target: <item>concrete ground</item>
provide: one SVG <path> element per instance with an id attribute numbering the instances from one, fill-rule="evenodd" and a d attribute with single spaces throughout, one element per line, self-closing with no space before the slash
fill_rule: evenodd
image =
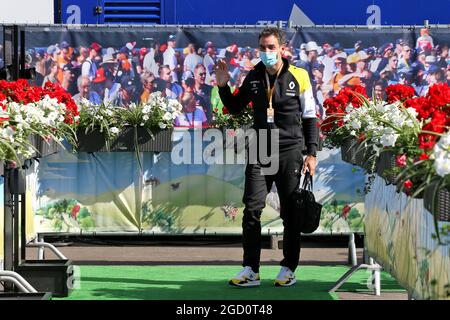
<path id="1" fill-rule="evenodd" d="M 160 265 L 164 264 L 173 265 L 233 265 L 240 266 L 242 258 L 242 250 L 239 239 L 226 242 L 190 241 L 181 242 L 148 242 L 137 244 L 132 242 L 106 241 L 61 242 L 54 243 L 63 254 L 73 261 L 75 265 Z M 348 265 L 348 250 L 346 246 L 346 242 L 332 243 L 325 241 L 303 241 L 300 261 L 300 265 Z M 376 296 L 371 292 L 338 292 L 340 299 L 347 300 L 407 300 L 406 291 L 398 292 L 382 292 L 380 296 Z M 278 265 L 282 257 L 282 248 L 270 249 L 270 240 L 263 244 L 261 259 L 261 265 Z M 27 259 L 37 259 L 37 249 L 27 249 Z M 357 248 L 358 262 L 362 262 L 362 248 Z M 46 251 L 46 258 L 56 257 L 50 251 Z"/>

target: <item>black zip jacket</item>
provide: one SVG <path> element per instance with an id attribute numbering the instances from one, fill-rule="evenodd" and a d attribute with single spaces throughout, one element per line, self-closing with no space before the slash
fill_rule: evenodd
<path id="1" fill-rule="evenodd" d="M 267 123 L 267 109 L 269 106 L 269 101 L 267 96 L 266 71 L 265 65 L 261 62 L 256 65 L 248 74 L 236 95 L 232 94 L 229 86 L 219 87 L 219 94 L 222 101 L 231 114 L 238 114 L 252 101 L 254 113 L 254 123 L 253 128 L 258 129 L 279 129 L 279 143 L 281 148 L 297 144 L 306 146 L 307 155 L 316 155 L 318 143 L 318 133 L 315 103 L 312 88 L 308 74 L 306 70 L 290 65 L 287 59 L 283 58 L 283 66 L 279 76 L 275 84 L 276 88 L 272 99 L 272 103 L 274 110 L 274 123 L 271 124 Z"/>

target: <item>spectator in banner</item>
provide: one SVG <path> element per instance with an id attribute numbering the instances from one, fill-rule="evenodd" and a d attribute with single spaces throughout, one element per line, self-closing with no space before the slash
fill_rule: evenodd
<path id="1" fill-rule="evenodd" d="M 4 67 L 3 52 L 3 45 L 0 44 L 0 68 L 3 68 Z"/>
<path id="2" fill-rule="evenodd" d="M 253 66 L 256 66 L 261 60 L 259 54 L 259 50 L 260 49 L 256 48 L 252 50 L 252 58 L 251 62 Z"/>
<path id="3" fill-rule="evenodd" d="M 58 66 L 56 61 L 50 60 L 46 75 L 43 80 L 42 87 L 44 87 L 47 82 L 55 83 L 59 83 L 59 82 L 57 78 Z"/>
<path id="4" fill-rule="evenodd" d="M 333 48 L 335 52 L 334 58 L 342 58 L 346 59 L 347 57 L 347 55 L 342 46 L 339 42 L 333 45 Z"/>
<path id="5" fill-rule="evenodd" d="M 135 102 L 136 102 L 140 99 L 136 99 L 136 88 L 132 79 L 128 76 L 125 76 L 121 78 L 121 79 L 119 91 L 117 98 L 118 105 L 123 107 L 127 107 L 130 103 Z"/>
<path id="6" fill-rule="evenodd" d="M 332 77 L 335 70 L 335 63 L 334 50 L 332 46 L 327 43 L 322 46 L 324 47 L 323 48 L 325 53 L 326 54 L 321 57 L 320 62 L 324 67 L 323 72 L 323 82 L 328 84 Z"/>
<path id="7" fill-rule="evenodd" d="M 449 65 L 450 60 L 449 59 L 449 49 L 448 45 L 439 45 L 435 47 L 437 48 L 436 53 L 438 57 L 436 64 L 438 67 L 444 70 L 446 70 L 448 65 Z"/>
<path id="8" fill-rule="evenodd" d="M 433 55 L 429 55 L 425 57 L 424 70 L 427 71 L 430 69 L 431 65 L 434 65 L 437 61 L 436 57 Z"/>
<path id="9" fill-rule="evenodd" d="M 378 68 L 383 58 L 383 52 L 381 47 L 377 49 L 374 46 L 373 48 L 374 52 L 373 54 L 373 58 L 369 61 L 368 65 L 368 69 L 373 73 L 378 73 Z M 370 49 L 370 52 L 372 52 L 372 49 Z M 368 54 L 370 55 L 369 51 Z"/>
<path id="10" fill-rule="evenodd" d="M 85 61 L 89 56 L 89 48 L 82 46 L 80 46 L 79 49 L 79 51 L 81 55 L 82 56 L 80 60 L 81 60 L 81 63 Z"/>
<path id="11" fill-rule="evenodd" d="M 189 89 L 189 90 L 184 93 L 181 98 L 181 103 L 183 107 L 183 112 L 176 117 L 174 125 L 178 127 L 186 127 L 191 128 L 206 127 L 208 124 L 207 118 L 204 111 L 202 107 L 196 104 L 196 100 L 193 91 Z"/>
<path id="12" fill-rule="evenodd" d="M 183 92 L 187 91 L 190 87 L 191 90 L 194 86 L 195 84 L 194 76 L 194 73 L 190 71 L 183 72 L 182 83 Z"/>
<path id="13" fill-rule="evenodd" d="M 195 67 L 199 64 L 203 64 L 203 58 L 197 54 L 195 45 L 191 43 L 188 45 L 188 49 L 189 53 L 185 56 L 184 63 L 184 71 L 194 71 Z"/>
<path id="14" fill-rule="evenodd" d="M 116 58 L 114 56 L 114 52 L 115 52 L 113 48 L 108 48 L 107 51 L 103 57 L 100 66 L 104 68 L 105 72 L 105 76 L 109 78 L 115 79 L 118 71 L 118 62 Z"/>
<path id="15" fill-rule="evenodd" d="M 149 97 L 152 92 L 154 92 L 154 86 L 155 76 L 150 71 L 144 70 L 140 77 L 142 83 L 143 89 L 143 91 L 140 97 L 140 102 L 143 103 L 147 103 Z"/>
<path id="16" fill-rule="evenodd" d="M 121 84 L 119 83 L 114 82 L 114 77 L 110 74 L 105 74 L 104 88 L 104 92 L 103 101 L 106 105 L 110 105 L 114 106 L 119 105 L 119 94 L 121 86 Z"/>
<path id="17" fill-rule="evenodd" d="M 301 61 L 297 63 L 297 67 L 303 68 L 304 69 L 308 71 L 311 80 L 312 79 L 313 79 L 312 71 L 312 67 L 319 62 L 317 62 L 318 54 L 318 46 L 316 42 L 312 41 L 311 41 L 306 44 L 305 48 L 307 55 L 307 60 L 305 61 Z"/>
<path id="18" fill-rule="evenodd" d="M 361 42 L 360 40 L 355 43 L 354 48 L 355 49 L 354 53 L 350 54 L 348 57 L 348 59 L 353 60 L 357 59 L 359 56 L 359 52 L 363 49 L 362 46 L 362 40 Z"/>
<path id="19" fill-rule="evenodd" d="M 158 87 L 164 88 L 163 90 L 168 98 L 177 99 L 181 98 L 180 97 L 183 92 L 183 88 L 179 85 L 176 83 L 171 81 L 171 72 L 169 66 L 164 65 L 159 68 L 159 78 L 155 80 L 157 83 L 161 83 Z"/>
<path id="20" fill-rule="evenodd" d="M 402 39 L 400 38 L 396 40 L 395 44 L 395 48 L 394 52 L 400 59 L 403 52 L 403 48 L 405 44 L 405 41 Z"/>
<path id="21" fill-rule="evenodd" d="M 225 51 L 225 62 L 227 63 L 230 76 L 230 82 L 234 85 L 236 82 L 240 73 L 242 68 L 240 64 L 239 64 L 237 60 L 238 46 L 235 44 L 231 44 L 233 45 L 228 46 Z"/>
<path id="22" fill-rule="evenodd" d="M 104 100 L 105 90 L 105 81 L 106 79 L 105 74 L 105 70 L 103 67 L 99 67 L 96 72 L 96 76 L 92 81 L 91 86 L 91 90 L 97 92 L 102 99 Z"/>
<path id="23" fill-rule="evenodd" d="M 35 71 L 36 69 L 35 85 L 40 87 L 43 83 L 43 80 L 46 74 L 46 60 L 45 58 L 46 54 L 44 50 L 41 49 L 36 51 L 35 56 Z"/>
<path id="24" fill-rule="evenodd" d="M 205 83 L 206 76 L 206 72 L 205 68 L 202 64 L 198 64 L 194 70 L 194 83 L 193 90 L 194 96 L 197 102 L 197 104 L 203 107 L 208 120 L 208 121 L 212 121 L 211 97 L 211 93 L 212 87 Z"/>
<path id="25" fill-rule="evenodd" d="M 324 98 L 322 91 L 322 88 L 324 84 L 323 78 L 323 74 L 324 66 L 325 65 L 317 63 L 312 69 L 313 79 L 312 84 L 313 82 L 315 86 L 314 91 L 315 91 L 317 95 L 318 105 L 320 106 L 323 104 Z"/>
<path id="26" fill-rule="evenodd" d="M 390 59 L 394 54 L 394 47 L 392 43 L 387 43 L 380 47 L 380 51 L 382 52 L 382 56 L 381 60 L 378 65 L 377 70 L 378 74 L 379 73 L 384 69 L 385 69 L 388 64 Z"/>
<path id="27" fill-rule="evenodd" d="M 73 51 L 73 49 L 69 47 L 71 46 L 66 41 L 62 41 L 60 45 L 60 49 L 61 49 L 60 53 L 57 55 L 57 59 L 58 69 L 57 78 L 60 83 L 62 83 L 63 79 L 63 70 L 64 66 L 71 62 L 71 58 Z"/>
<path id="28" fill-rule="evenodd" d="M 398 56 L 394 55 L 390 57 L 388 64 L 380 73 L 380 77 L 388 81 L 388 85 L 398 83 L 400 80 L 398 73 L 397 67 L 398 61 Z"/>
<path id="29" fill-rule="evenodd" d="M 251 49 L 252 51 L 251 47 L 248 46 L 242 49 L 243 54 L 241 64 L 243 71 L 250 71 L 254 66 L 251 61 L 252 58 Z M 289 61 L 289 57 L 287 56 L 289 53 L 288 49 L 287 51 L 286 49 L 284 53 L 285 55 L 285 59 L 286 57 Z"/>
<path id="30" fill-rule="evenodd" d="M 385 82 L 381 80 L 378 81 L 373 85 L 374 91 L 373 93 L 377 101 L 381 101 L 379 100 L 385 101 L 387 97 L 386 98 L 385 86 Z M 369 97 L 372 97 L 372 94 L 370 94 Z"/>
<path id="31" fill-rule="evenodd" d="M 217 61 L 216 56 L 216 51 L 211 41 L 208 41 L 205 45 L 205 55 L 203 59 L 203 63 L 207 72 L 207 82 L 210 82 L 209 78 L 212 72 Z"/>
<path id="32" fill-rule="evenodd" d="M 76 87 L 75 76 L 72 72 L 73 66 L 71 63 L 67 63 L 62 69 L 63 75 L 63 79 L 61 83 L 61 86 L 68 92 L 72 95 L 75 95 L 77 92 Z"/>
<path id="33" fill-rule="evenodd" d="M 297 63 L 306 62 L 308 61 L 308 56 L 306 50 L 306 43 L 303 43 L 300 45 L 299 60 Z"/>
<path id="34" fill-rule="evenodd" d="M 159 69 L 159 65 L 156 63 L 155 56 L 155 55 L 157 51 L 156 47 L 160 48 L 158 44 L 156 44 L 152 43 L 152 45 L 149 49 L 148 53 L 145 56 L 143 62 L 143 70 L 149 72 L 156 75 Z"/>
<path id="35" fill-rule="evenodd" d="M 403 71 L 399 72 L 399 84 L 401 84 L 411 86 L 413 82 L 413 78 L 411 73 L 410 72 L 406 72 Z"/>
<path id="36" fill-rule="evenodd" d="M 100 55 L 102 47 L 97 43 L 93 42 L 90 47 L 89 54 L 88 58 L 83 62 L 81 75 L 84 77 L 88 77 L 91 82 L 94 78 L 95 78 L 97 69 L 96 61 L 96 57 Z"/>
<path id="37" fill-rule="evenodd" d="M 400 56 L 399 54 L 398 71 L 400 72 L 404 72 L 406 73 L 410 71 L 412 60 L 411 62 L 412 51 L 411 47 L 407 44 L 402 45 L 402 51 Z"/>
<path id="38" fill-rule="evenodd" d="M 450 87 L 450 67 L 448 67 L 446 73 L 447 77 L 446 75 L 447 79 L 447 83 Z"/>
<path id="39" fill-rule="evenodd" d="M 417 39 L 416 44 L 416 49 L 419 49 L 428 51 L 432 50 L 432 49 L 434 46 L 432 37 L 429 34 L 429 30 L 426 28 L 422 28 L 420 31 L 420 37 Z"/>
<path id="40" fill-rule="evenodd" d="M 55 45 L 50 45 L 47 49 L 47 61 L 49 64 L 52 60 L 53 61 L 57 62 L 58 56 L 60 52 L 60 49 Z"/>
<path id="41" fill-rule="evenodd" d="M 171 71 L 172 81 L 177 82 L 178 82 L 178 76 L 177 72 L 179 68 L 179 66 L 177 58 L 175 54 L 175 50 L 174 49 L 176 45 L 176 36 L 174 35 L 170 35 L 167 42 L 167 47 L 164 52 L 163 55 L 163 60 L 162 64 L 167 65 L 169 66 Z"/>
<path id="42" fill-rule="evenodd" d="M 92 103 L 96 105 L 100 104 L 102 100 L 100 96 L 95 91 L 91 91 L 90 87 L 91 83 L 91 81 L 88 76 L 86 76 L 80 75 L 77 80 L 77 84 L 79 93 L 78 93 L 74 96 L 73 97 L 74 101 L 78 104 L 82 101 L 83 98 L 88 100 Z"/>
<path id="43" fill-rule="evenodd" d="M 366 61 L 368 57 L 364 50 L 361 50 L 356 53 L 348 56 L 347 59 L 347 64 L 351 72 L 341 78 L 338 82 L 340 86 L 353 86 L 362 84 L 361 79 L 365 76 L 364 72 L 366 69 Z"/>
<path id="44" fill-rule="evenodd" d="M 330 79 L 330 84 L 332 87 L 333 92 L 337 95 L 340 90 L 340 85 L 339 83 L 343 77 L 347 74 L 347 62 L 346 58 L 340 57 L 339 57 L 335 59 L 335 64 L 337 70 L 339 70 L 333 74 L 331 81 Z"/>

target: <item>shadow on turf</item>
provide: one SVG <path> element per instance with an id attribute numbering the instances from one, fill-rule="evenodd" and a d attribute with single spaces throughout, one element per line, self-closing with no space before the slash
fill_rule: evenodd
<path id="1" fill-rule="evenodd" d="M 227 280 L 205 281 L 177 281 L 138 279 L 126 279 L 91 277 L 82 277 L 83 282 L 98 282 L 100 287 L 85 293 L 79 292 L 69 298 L 72 299 L 118 299 L 131 300 L 135 299 L 156 300 L 333 300 L 338 298 L 336 293 L 332 294 L 327 291 L 334 285 L 334 282 L 327 281 L 299 280 L 293 287 L 275 287 L 271 279 L 261 280 L 261 287 L 246 288 L 234 287 L 227 284 Z M 340 291 L 367 292 L 369 291 L 365 285 L 360 283 L 349 283 L 344 285 Z M 391 279 L 382 277 L 382 290 L 399 290 L 399 286 Z M 105 287 L 101 288 L 101 283 L 115 284 L 118 288 Z M 132 285 L 142 285 L 146 287 L 137 287 Z"/>

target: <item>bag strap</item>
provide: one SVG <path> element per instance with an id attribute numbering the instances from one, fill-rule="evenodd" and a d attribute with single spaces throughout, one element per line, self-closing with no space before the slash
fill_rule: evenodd
<path id="1" fill-rule="evenodd" d="M 305 190 L 307 190 L 312 192 L 313 188 L 313 180 L 311 175 L 309 171 L 306 171 L 305 178 L 304 176 L 303 183 L 303 187 L 301 187 Z"/>

